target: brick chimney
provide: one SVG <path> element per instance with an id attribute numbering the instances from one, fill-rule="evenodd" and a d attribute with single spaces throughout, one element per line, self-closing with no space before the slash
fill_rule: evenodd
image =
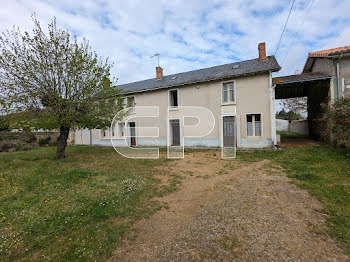
<path id="1" fill-rule="evenodd" d="M 266 51 L 265 42 L 260 43 L 258 44 L 259 58 L 260 61 L 265 60 L 266 60 L 267 56 L 266 58 Z"/>
<path id="2" fill-rule="evenodd" d="M 163 76 L 163 68 L 159 66 L 157 66 L 156 69 L 156 77 L 157 79 L 161 79 Z"/>

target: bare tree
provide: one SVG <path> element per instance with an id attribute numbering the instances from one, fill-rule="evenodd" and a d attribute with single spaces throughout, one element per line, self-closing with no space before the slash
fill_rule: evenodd
<path id="1" fill-rule="evenodd" d="M 287 111 L 293 111 L 293 112 L 298 114 L 305 115 L 307 112 L 307 97 L 295 97 L 297 98 L 292 98 L 284 99 L 281 101 L 281 105 L 284 110 Z"/>

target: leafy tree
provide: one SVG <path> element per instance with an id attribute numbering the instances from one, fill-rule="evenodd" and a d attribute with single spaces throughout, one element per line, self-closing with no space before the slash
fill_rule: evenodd
<path id="1" fill-rule="evenodd" d="M 57 158 L 65 158 L 65 150 L 70 130 L 85 128 L 103 128 L 109 126 L 113 116 L 122 108 L 122 99 L 119 95 L 119 91 L 115 85 L 115 79 L 110 79 L 110 71 L 112 64 L 98 56 L 96 52 L 92 51 L 89 42 L 85 39 L 79 44 L 76 37 L 71 37 L 68 31 L 57 28 L 56 19 L 53 17 L 46 34 L 42 29 L 39 21 L 32 15 L 34 26 L 32 33 L 22 32 L 17 28 L 3 32 L 0 38 L 0 106 L 3 111 L 2 114 L 11 114 L 11 120 L 18 126 L 49 130 L 58 129 L 60 133 L 57 142 Z"/>
<path id="2" fill-rule="evenodd" d="M 290 111 L 286 112 L 283 108 L 281 111 L 276 114 L 276 118 L 279 119 L 292 120 L 299 120 L 304 118 L 299 114 L 292 111 Z"/>

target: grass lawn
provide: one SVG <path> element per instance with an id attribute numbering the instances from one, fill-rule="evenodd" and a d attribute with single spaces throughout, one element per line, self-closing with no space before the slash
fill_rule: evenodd
<path id="1" fill-rule="evenodd" d="M 54 160 L 55 147 L 41 147 L 30 151 L 0 154 L 0 260 L 8 261 L 19 260 L 76 260 L 85 261 L 106 260 L 118 246 L 122 238 L 127 236 L 131 225 L 138 219 L 145 217 L 162 208 L 160 203 L 152 200 L 153 196 L 161 196 L 176 189 L 179 182 L 179 176 L 169 173 L 164 164 L 171 160 L 166 159 L 150 160 L 135 160 L 122 157 L 111 148 L 85 147 L 76 146 L 67 148 L 67 158 L 62 160 Z M 238 152 L 238 158 L 230 161 L 247 161 L 252 162 L 264 159 L 269 159 L 282 166 L 297 185 L 306 189 L 324 204 L 324 210 L 328 215 L 328 229 L 313 229 L 318 232 L 330 234 L 341 243 L 345 250 L 350 256 L 350 155 L 349 151 L 323 146 L 306 146 L 274 151 Z M 168 184 L 160 186 L 160 175 L 168 177 Z"/>
<path id="2" fill-rule="evenodd" d="M 170 160 L 163 159 L 155 160 L 134 160 L 121 157 L 111 148 L 83 147 L 67 147 L 67 158 L 63 160 L 54 160 L 56 147 L 41 147 L 30 151 L 0 154 L 0 257 L 2 261 L 24 260 L 79 260 L 86 261 L 105 260 L 120 243 L 121 239 L 127 234 L 131 225 L 136 219 L 147 216 L 161 207 L 159 202 L 151 201 L 152 196 L 163 194 L 174 189 L 177 183 L 170 179 L 168 185 L 159 186 L 160 180 L 154 177 L 165 172 L 155 168 Z"/>
<path id="3" fill-rule="evenodd" d="M 277 134 L 280 134 L 281 138 L 292 139 L 304 138 L 308 138 L 308 136 L 306 135 L 301 134 L 287 131 L 277 131 Z"/>
<path id="4" fill-rule="evenodd" d="M 329 146 L 323 145 L 319 146 L 307 146 L 290 148 L 276 151 L 260 151 L 248 153 L 242 153 L 237 156 L 243 161 L 256 161 L 267 158 L 282 166 L 285 170 L 288 176 L 292 178 L 294 183 L 302 188 L 308 190 L 310 194 L 316 198 L 323 204 L 325 213 L 329 215 L 327 221 L 327 228 L 314 228 L 315 232 L 322 233 L 328 233 L 338 241 L 343 247 L 345 252 L 350 256 L 350 151 L 343 149 L 335 149 Z"/>

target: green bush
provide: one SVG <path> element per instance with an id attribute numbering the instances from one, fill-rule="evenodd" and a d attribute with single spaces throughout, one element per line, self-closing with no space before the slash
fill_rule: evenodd
<path id="1" fill-rule="evenodd" d="M 328 121 L 330 129 L 333 135 L 333 145 L 342 145 L 350 148 L 350 98 L 343 98 L 336 101 L 330 106 L 327 107 L 324 118 Z"/>
<path id="2" fill-rule="evenodd" d="M 26 140 L 24 141 L 27 143 L 31 143 L 36 141 L 37 139 L 35 135 L 36 134 L 34 134 L 30 132 L 29 134 L 28 132 L 28 136 Z"/>
<path id="3" fill-rule="evenodd" d="M 41 146 L 48 145 L 51 138 L 49 137 L 45 137 L 47 138 L 43 138 L 39 139 L 39 145 Z"/>
<path id="4" fill-rule="evenodd" d="M 4 143 L 0 144 L 0 152 L 9 152 L 15 145 L 11 143 Z"/>
<path id="5" fill-rule="evenodd" d="M 9 122 L 4 116 L 0 116 L 0 131 L 8 131 L 10 128 Z"/>

